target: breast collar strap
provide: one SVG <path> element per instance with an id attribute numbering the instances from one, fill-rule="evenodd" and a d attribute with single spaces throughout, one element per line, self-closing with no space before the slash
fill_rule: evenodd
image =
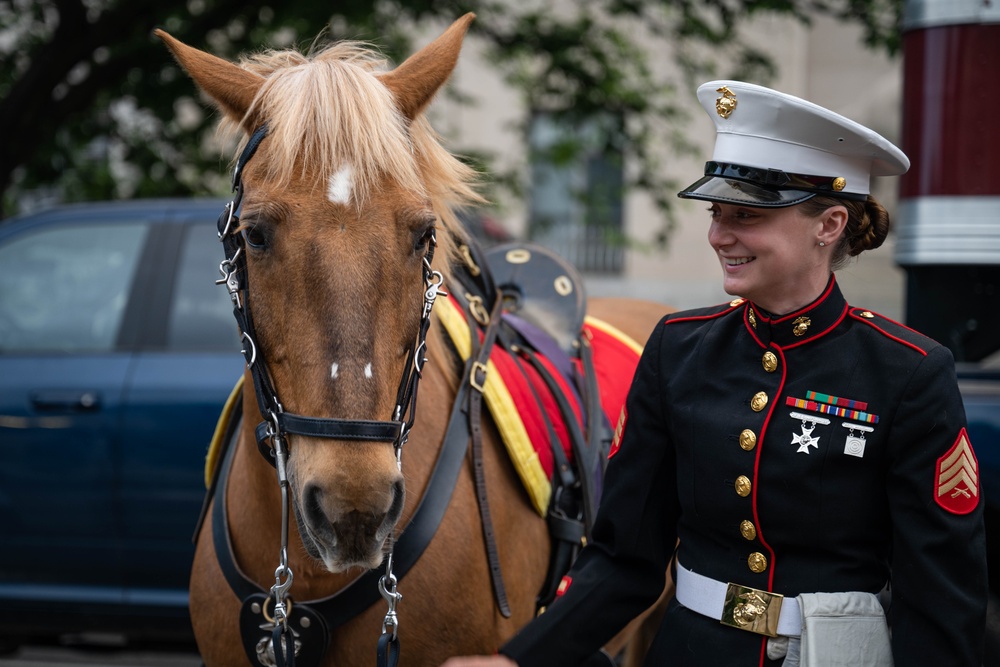
<path id="1" fill-rule="evenodd" d="M 241 333 L 242 350 L 252 377 L 259 409 L 264 418 L 255 431 L 258 447 L 271 464 L 275 465 L 273 449 L 268 443 L 274 438 L 292 434 L 329 439 L 380 442 L 392 442 L 398 451 L 406 441 L 415 418 L 417 386 L 425 359 L 426 337 L 429 326 L 431 309 L 443 279 L 441 273 L 431 269 L 436 241 L 432 233 L 423 262 L 423 274 L 425 285 L 424 302 L 419 331 L 414 346 L 410 349 L 398 389 L 396 405 L 391 420 L 367 420 L 301 416 L 286 412 L 280 402 L 268 372 L 263 350 L 259 348 L 248 296 L 249 292 L 245 242 L 238 218 L 243 196 L 242 171 L 268 134 L 266 122 L 251 135 L 234 168 L 233 185 L 234 198 L 227 204 L 218 221 L 218 232 L 226 257 L 218 268 L 223 277 L 217 283 L 226 285 L 234 306 L 233 312 Z"/>

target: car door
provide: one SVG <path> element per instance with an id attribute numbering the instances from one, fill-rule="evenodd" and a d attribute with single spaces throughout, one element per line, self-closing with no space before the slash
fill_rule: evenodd
<path id="1" fill-rule="evenodd" d="M 126 393 L 123 423 L 124 444 L 121 457 L 120 506 L 124 568 L 129 597 L 134 604 L 186 607 L 188 582 L 193 554 L 192 538 L 205 492 L 204 460 L 220 411 L 244 367 L 232 306 L 226 288 L 214 284 L 223 252 L 216 234 L 214 220 L 222 206 L 207 211 L 172 212 L 171 236 L 159 246 L 157 284 L 149 286 L 149 298 L 164 305 L 144 318 L 140 347 Z"/>
<path id="2" fill-rule="evenodd" d="M 140 255 L 153 225 L 140 217 L 116 220 L 73 212 L 11 221 L 0 226 L 0 458 L 0 513 L 4 518 L 0 568 L 0 599 L 44 601 L 78 599 L 114 601 L 120 598 L 120 564 L 113 487 L 124 384 L 134 354 L 121 344 L 120 333 Z"/>

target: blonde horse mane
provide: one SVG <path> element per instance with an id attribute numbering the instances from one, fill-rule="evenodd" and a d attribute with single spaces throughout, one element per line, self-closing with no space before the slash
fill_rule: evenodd
<path id="1" fill-rule="evenodd" d="M 360 210 L 381 178 L 388 175 L 406 189 L 429 199 L 442 228 L 453 233 L 437 233 L 439 246 L 450 264 L 456 254 L 452 236 L 466 237 L 454 211 L 486 201 L 476 192 L 477 172 L 446 150 L 422 113 L 410 123 L 399 112 L 391 94 L 377 77 L 388 69 L 389 62 L 370 45 L 354 41 L 337 42 L 308 55 L 294 50 L 270 50 L 244 57 L 239 64 L 266 79 L 246 116 L 267 119 L 270 140 L 264 176 L 273 187 L 283 188 L 296 179 L 310 178 L 314 186 L 322 189 L 332 174 L 346 164 L 353 168 L 355 206 Z M 219 131 L 230 138 L 242 132 L 242 123 L 223 117 Z"/>

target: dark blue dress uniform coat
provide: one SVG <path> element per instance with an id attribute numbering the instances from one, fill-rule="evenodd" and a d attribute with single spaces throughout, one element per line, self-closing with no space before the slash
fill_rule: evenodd
<path id="1" fill-rule="evenodd" d="M 987 591 L 983 521 L 976 459 L 965 431 L 965 416 L 949 349 L 897 323 L 847 304 L 832 277 L 826 291 L 813 305 L 774 319 L 748 301 L 667 315 L 650 337 L 635 375 L 608 467 L 604 494 L 591 541 L 563 583 L 564 593 L 541 615 L 499 650 L 523 667 L 575 664 L 595 651 L 658 597 L 675 544 L 682 566 L 714 579 L 793 596 L 806 592 L 891 591 L 890 622 L 895 665 L 981 665 Z M 685 608 L 672 600 L 646 663 L 652 665 L 750 666 L 780 664 L 765 657 L 765 636 L 727 626 Z"/>

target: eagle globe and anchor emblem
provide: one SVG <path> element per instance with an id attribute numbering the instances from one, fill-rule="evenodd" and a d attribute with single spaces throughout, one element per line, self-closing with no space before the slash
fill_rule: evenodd
<path id="1" fill-rule="evenodd" d="M 738 103 L 735 95 L 727 86 L 722 86 L 715 91 L 722 95 L 716 99 L 715 106 L 718 115 L 727 120 L 735 109 Z"/>
<path id="2" fill-rule="evenodd" d="M 724 625 L 772 637 L 777 636 L 778 621 L 784 597 L 780 594 L 728 583 L 721 621 Z"/>
<path id="3" fill-rule="evenodd" d="M 738 598 L 738 602 L 733 611 L 734 620 L 741 626 L 748 626 L 765 613 L 767 609 L 767 604 L 761 596 L 755 592 L 742 593 Z"/>

